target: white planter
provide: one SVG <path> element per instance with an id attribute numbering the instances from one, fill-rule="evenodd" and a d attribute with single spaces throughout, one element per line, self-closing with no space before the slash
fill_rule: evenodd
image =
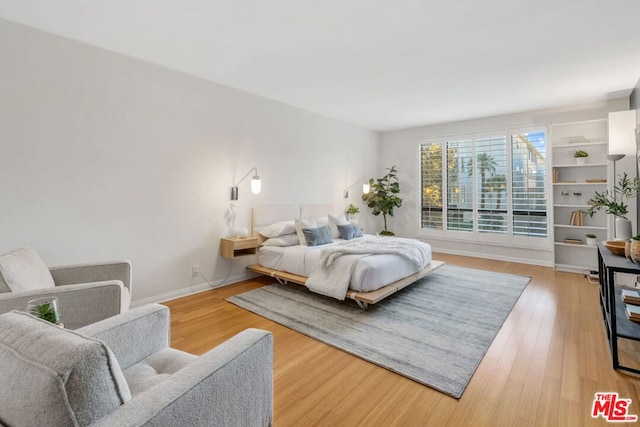
<path id="1" fill-rule="evenodd" d="M 626 219 L 617 217 L 615 220 L 615 240 L 621 240 L 625 241 L 631 239 L 632 235 L 632 228 L 631 221 Z"/>
<path id="2" fill-rule="evenodd" d="M 586 164 L 587 157 L 575 157 L 576 164 L 582 165 Z"/>
<path id="3" fill-rule="evenodd" d="M 597 242 L 597 238 L 591 238 L 587 237 L 586 240 L 586 244 L 592 246 L 596 246 Z"/>

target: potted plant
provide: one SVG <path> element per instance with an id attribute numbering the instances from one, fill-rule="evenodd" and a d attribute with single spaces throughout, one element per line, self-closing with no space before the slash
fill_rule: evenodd
<path id="1" fill-rule="evenodd" d="M 586 163 L 586 159 L 589 155 L 587 151 L 581 150 L 576 150 L 573 155 L 575 159 L 577 164 L 584 164 Z"/>
<path id="2" fill-rule="evenodd" d="M 356 205 L 350 204 L 346 210 L 345 213 L 347 215 L 347 219 L 351 221 L 357 219 L 357 214 L 359 213 L 359 209 Z"/>
<path id="3" fill-rule="evenodd" d="M 27 311 L 34 316 L 57 325 L 61 325 L 57 303 L 57 298 L 45 297 L 28 301 L 27 306 Z"/>
<path id="4" fill-rule="evenodd" d="M 395 234 L 387 229 L 387 215 L 393 216 L 394 208 L 402 206 L 402 199 L 396 195 L 400 192 L 399 184 L 396 175 L 395 165 L 390 168 L 387 168 L 388 172 L 385 176 L 376 180 L 372 178 L 369 180 L 370 190 L 368 193 L 362 195 L 362 199 L 372 211 L 372 214 L 376 216 L 382 214 L 384 221 L 384 227 L 380 234 L 387 236 L 392 236 Z"/>
<path id="5" fill-rule="evenodd" d="M 618 184 L 614 186 L 613 191 L 595 192 L 593 197 L 588 202 L 590 206 L 587 212 L 591 218 L 597 212 L 604 208 L 607 214 L 611 214 L 616 217 L 615 224 L 615 236 L 617 240 L 627 240 L 631 238 L 631 222 L 625 217 L 628 213 L 627 201 L 635 197 L 640 190 L 640 179 L 636 178 L 630 180 L 626 172 L 620 178 Z"/>
<path id="6" fill-rule="evenodd" d="M 591 233 L 587 233 L 586 236 L 586 244 L 591 246 L 595 246 L 597 241 L 597 235 Z"/>

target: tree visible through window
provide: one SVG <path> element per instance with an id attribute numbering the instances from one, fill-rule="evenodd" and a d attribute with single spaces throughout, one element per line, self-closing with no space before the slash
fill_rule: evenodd
<path id="1" fill-rule="evenodd" d="M 420 145 L 422 202 L 421 228 L 427 229 L 484 234 L 538 237 L 547 237 L 547 209 L 545 195 L 545 157 L 546 131 L 541 129 L 533 132 L 507 132 L 460 138 L 449 138 L 444 141 L 425 142 Z"/>

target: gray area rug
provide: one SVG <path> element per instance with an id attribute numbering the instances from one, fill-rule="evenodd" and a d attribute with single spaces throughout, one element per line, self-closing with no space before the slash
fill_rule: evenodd
<path id="1" fill-rule="evenodd" d="M 449 265 L 444 265 L 412 285 L 363 311 L 352 300 L 340 301 L 311 293 L 306 288 L 294 284 L 284 285 L 274 284 L 228 298 L 230 302 L 266 318 L 433 388 L 456 398 L 461 396 L 482 358 L 529 281 L 529 277 L 484 271 Z"/>

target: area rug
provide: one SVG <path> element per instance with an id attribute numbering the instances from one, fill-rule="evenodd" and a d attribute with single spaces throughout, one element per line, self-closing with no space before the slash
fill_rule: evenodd
<path id="1" fill-rule="evenodd" d="M 366 311 L 359 309 L 353 300 L 340 301 L 312 293 L 302 286 L 273 284 L 228 298 L 230 302 L 280 324 L 454 397 L 460 398 L 485 353 L 529 281 L 529 277 L 484 271 L 449 265 L 444 265 L 412 285 L 372 306 Z"/>

